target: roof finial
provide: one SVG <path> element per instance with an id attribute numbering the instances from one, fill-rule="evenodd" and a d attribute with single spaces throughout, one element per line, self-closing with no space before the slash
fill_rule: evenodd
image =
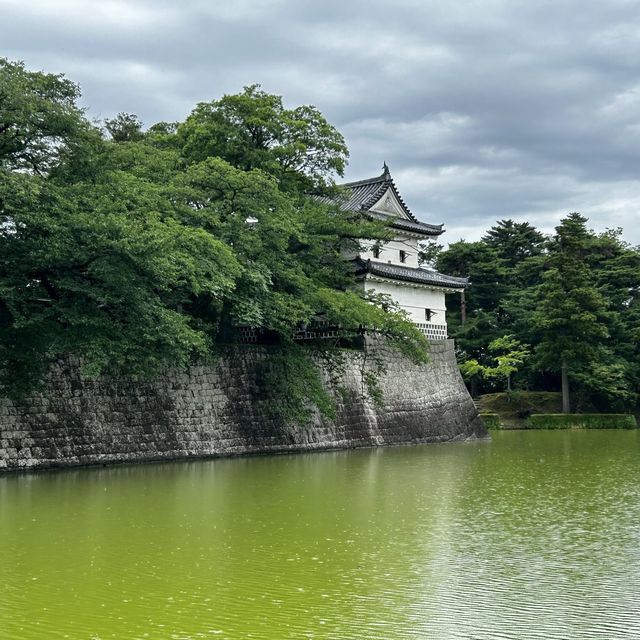
<path id="1" fill-rule="evenodd" d="M 385 160 L 383 163 L 383 177 L 386 179 L 390 179 L 391 177 L 388 165 L 387 164 Z"/>

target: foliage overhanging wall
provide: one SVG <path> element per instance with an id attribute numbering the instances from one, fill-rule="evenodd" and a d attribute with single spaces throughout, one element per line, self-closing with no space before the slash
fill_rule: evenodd
<path id="1" fill-rule="evenodd" d="M 0 471 L 20 470 L 82 465 L 360 447 L 421 442 L 440 442 L 486 436 L 486 431 L 457 369 L 452 341 L 432 345 L 429 364 L 416 364 L 381 345 L 376 348 L 377 359 L 382 360 L 386 371 L 377 380 L 383 396 L 380 404 L 369 398 L 363 374 L 369 366 L 361 352 L 350 352 L 334 389 L 337 406 L 335 418 L 329 419 L 316 412 L 307 427 L 284 422 L 274 416 L 272 401 L 261 385 L 257 373 L 270 353 L 262 348 L 239 349 L 213 366 L 192 368 L 159 378 L 153 383 L 134 383 L 130 380 L 101 378 L 91 380 L 82 377 L 77 368 L 60 364 L 51 372 L 45 389 L 17 404 L 9 400 L 0 400 Z"/>

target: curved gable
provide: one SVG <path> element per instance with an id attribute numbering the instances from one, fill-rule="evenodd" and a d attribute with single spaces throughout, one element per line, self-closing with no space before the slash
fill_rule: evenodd
<path id="1" fill-rule="evenodd" d="M 390 184 L 379 199 L 373 205 L 369 207 L 369 210 L 388 215 L 392 215 L 409 220 L 414 220 L 414 218 L 410 215 L 397 196 L 395 191 Z"/>

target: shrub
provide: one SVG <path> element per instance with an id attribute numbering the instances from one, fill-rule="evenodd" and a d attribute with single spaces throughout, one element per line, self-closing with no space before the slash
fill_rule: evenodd
<path id="1" fill-rule="evenodd" d="M 483 420 L 488 430 L 489 429 L 501 429 L 502 425 L 500 417 L 497 413 L 481 413 L 480 416 Z"/>
<path id="2" fill-rule="evenodd" d="M 632 429 L 637 428 L 636 418 L 632 415 L 622 414 L 533 414 L 527 420 L 527 428 L 534 429 Z"/>

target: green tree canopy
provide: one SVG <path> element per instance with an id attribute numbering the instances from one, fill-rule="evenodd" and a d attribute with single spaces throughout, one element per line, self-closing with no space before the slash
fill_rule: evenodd
<path id="1" fill-rule="evenodd" d="M 105 127 L 112 140 L 116 142 L 133 142 L 142 140 L 144 136 L 142 129 L 143 124 L 135 114 L 130 114 L 121 112 L 112 119 L 105 119 Z"/>
<path id="2" fill-rule="evenodd" d="M 492 227 L 478 243 L 454 243 L 437 255 L 437 267 L 445 272 L 471 276 L 471 284 L 466 293 L 468 314 L 464 325 L 459 317 L 457 300 L 453 299 L 449 317 L 450 331 L 456 339 L 461 367 L 473 392 L 493 390 L 492 371 L 496 369 L 492 346 L 502 336 L 509 335 L 521 343 L 531 345 L 532 353 L 513 373 L 514 385 L 549 391 L 563 385 L 566 393 L 570 383 L 577 407 L 611 410 L 629 410 L 636 403 L 640 386 L 639 318 L 640 250 L 622 242 L 620 229 L 597 234 L 587 229 L 586 219 L 578 214 L 570 214 L 559 225 L 554 236 L 548 238 L 528 224 L 502 220 Z"/>
<path id="3" fill-rule="evenodd" d="M 609 339 L 607 302 L 596 287 L 586 259 L 589 251 L 590 240 L 585 218 L 577 213 L 571 213 L 556 229 L 556 234 L 550 247 L 549 266 L 537 291 L 537 309 L 532 320 L 539 329 L 541 338 L 536 350 L 538 366 L 543 369 L 562 372 L 563 404 L 564 410 L 568 412 L 568 385 L 571 371 L 594 360 L 597 352 L 596 347 Z"/>
<path id="4" fill-rule="evenodd" d="M 185 158 L 190 162 L 198 162 L 210 157 L 219 157 L 241 170 L 259 169 L 275 177 L 282 190 L 301 193 L 324 192 L 333 185 L 333 175 L 343 175 L 348 153 L 344 138 L 320 113 L 315 107 L 306 105 L 290 109 L 285 108 L 280 96 L 265 93 L 258 85 L 251 85 L 238 95 L 226 95 L 218 100 L 199 104 L 177 131 Z"/>
<path id="5" fill-rule="evenodd" d="M 4 61 L 1 66 L 0 203 L 0 367 L 6 390 L 28 389 L 57 357 L 77 356 L 87 373 L 123 372 L 147 375 L 167 366 L 183 366 L 194 360 L 213 357 L 220 344 L 234 339 L 234 328 L 245 325 L 272 334 L 282 347 L 292 347 L 293 335 L 301 327 L 320 319 L 350 334 L 364 326 L 383 332 L 399 350 L 423 361 L 427 342 L 422 335 L 402 314 L 358 292 L 353 268 L 343 257 L 365 238 L 388 238 L 386 226 L 309 195 L 309 190 L 333 192 L 333 176 L 341 174 L 348 154 L 341 135 L 312 107 L 283 108 L 282 99 L 249 86 L 243 93 L 198 106 L 184 124 L 157 123 L 144 132 L 138 117 L 123 113 L 105 123 L 109 136 L 88 122 L 76 104 L 78 88 L 60 76 L 29 72 L 21 65 Z M 296 348 L 282 351 L 295 354 L 293 372 L 316 370 L 300 363 L 310 352 Z M 301 380 L 295 398 L 305 398 L 305 389 L 322 389 L 318 380 Z"/>
<path id="6" fill-rule="evenodd" d="M 76 104 L 80 94 L 79 87 L 61 75 L 27 71 L 22 63 L 14 63 L 0 57 L 0 169 L 7 171 L 25 171 L 44 175 L 59 159 L 61 151 L 76 141 L 81 129 L 87 126 L 81 111 Z"/>
<path id="7" fill-rule="evenodd" d="M 469 289 L 466 296 L 467 310 L 469 314 L 481 310 L 486 311 L 495 309 L 499 301 L 508 291 L 507 273 L 504 261 L 495 249 L 483 242 L 469 242 L 462 240 L 450 244 L 447 250 L 439 254 L 437 258 L 437 270 L 456 276 L 469 277 L 473 287 Z"/>
<path id="8" fill-rule="evenodd" d="M 543 252 L 546 241 L 545 236 L 528 223 L 518 223 L 509 219 L 498 221 L 494 226 L 490 228 L 482 239 L 485 244 L 493 248 L 506 266 L 512 268 L 528 258 L 539 255 Z"/>

